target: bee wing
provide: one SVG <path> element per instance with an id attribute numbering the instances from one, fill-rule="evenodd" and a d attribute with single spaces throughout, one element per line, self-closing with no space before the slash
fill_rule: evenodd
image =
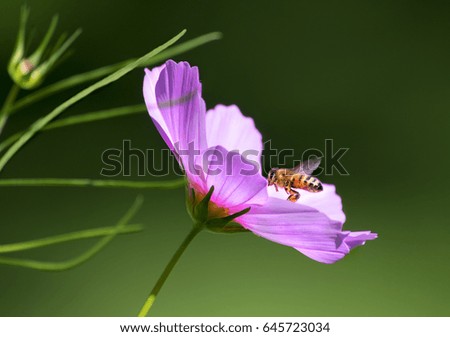
<path id="1" fill-rule="evenodd" d="M 315 169 L 316 170 L 318 168 L 321 162 L 322 157 L 314 157 L 304 161 L 303 161 L 298 165 L 292 169 L 293 172 L 302 174 L 311 175 Z"/>

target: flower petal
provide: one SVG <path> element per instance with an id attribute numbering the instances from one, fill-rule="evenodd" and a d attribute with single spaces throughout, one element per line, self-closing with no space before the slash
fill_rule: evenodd
<path id="1" fill-rule="evenodd" d="M 205 113 L 206 109 L 205 104 L 201 96 L 201 84 L 199 80 L 198 67 L 192 67 L 186 62 L 176 63 L 170 59 L 163 66 L 157 67 L 151 70 L 146 69 L 143 90 L 148 111 L 161 135 L 171 150 L 180 155 L 180 150 L 196 149 L 200 153 L 206 149 Z"/>
<path id="2" fill-rule="evenodd" d="M 145 68 L 145 73 L 143 85 L 143 93 L 147 108 L 149 114 L 162 137 L 171 150 L 173 150 L 173 144 L 171 136 L 165 121 L 159 109 L 157 104 L 155 91 L 157 81 L 158 81 L 160 73 L 164 68 L 165 70 L 165 65 L 161 65 L 163 66 L 153 68 L 152 70 Z"/>
<path id="3" fill-rule="evenodd" d="M 239 211 L 248 206 L 245 205 L 260 204 L 265 202 L 267 198 L 266 181 L 260 174 L 258 169 L 255 164 L 244 159 L 239 153 L 231 151 L 231 152 L 220 146 L 216 146 L 208 149 L 203 156 L 204 161 L 203 165 L 203 169 L 206 174 L 206 191 L 214 185 L 214 192 L 211 199 L 214 203 L 222 207 L 227 208 L 240 207 Z"/>
<path id="4" fill-rule="evenodd" d="M 347 254 L 355 247 L 359 246 L 364 245 L 367 240 L 373 240 L 377 238 L 377 234 L 369 231 L 352 232 L 346 231 L 341 233 L 339 237 L 342 242 L 336 251 L 323 251 L 317 250 L 305 249 L 294 247 L 295 248 L 305 255 L 311 258 L 320 262 L 330 264 L 335 262 L 343 258 Z"/>
<path id="5" fill-rule="evenodd" d="M 301 195 L 299 201 L 298 199 L 297 204 L 307 205 L 323 213 L 331 219 L 338 221 L 343 224 L 346 219 L 345 215 L 342 209 L 342 201 L 340 196 L 336 193 L 336 189 L 334 185 L 328 184 L 322 184 L 323 188 L 323 191 L 316 193 L 300 190 L 299 191 Z M 272 185 L 268 189 L 268 193 L 270 197 L 272 197 L 287 200 L 287 195 L 284 190 L 279 188 L 278 193 Z"/>
<path id="6" fill-rule="evenodd" d="M 234 220 L 257 235 L 280 244 L 291 246 L 313 259 L 323 263 L 333 263 L 345 256 L 352 248 L 376 237 L 368 232 L 357 232 L 353 234 L 349 232 L 341 232 L 342 223 L 330 219 L 324 214 L 309 206 L 284 201 L 277 198 L 269 197 L 266 203 L 261 206 L 253 206 L 249 212 Z"/>
<path id="7" fill-rule="evenodd" d="M 308 248 L 334 249 L 336 246 L 337 235 L 341 232 L 341 225 L 337 222 L 331 220 L 318 211 L 308 206 L 293 203 L 274 198 L 269 197 L 266 203 L 262 206 L 254 207 L 246 214 L 236 219 L 240 223 L 246 228 L 261 236 L 270 240 L 284 245 Z"/>
<path id="8" fill-rule="evenodd" d="M 223 105 L 218 105 L 213 109 L 209 110 L 206 114 L 206 128 L 208 147 L 220 145 L 229 151 L 238 151 L 246 160 L 255 161 L 260 167 L 261 159 L 261 154 L 263 149 L 262 136 L 256 127 L 252 118 L 244 116 L 236 105 L 227 106 Z"/>

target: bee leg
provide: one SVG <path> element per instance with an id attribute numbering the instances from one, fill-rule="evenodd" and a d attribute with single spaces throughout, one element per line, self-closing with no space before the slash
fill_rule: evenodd
<path id="1" fill-rule="evenodd" d="M 292 202 L 296 202 L 300 197 L 300 193 L 294 190 L 289 188 L 285 188 L 285 190 L 289 195 L 290 196 L 286 199 Z"/>
<path id="2" fill-rule="evenodd" d="M 274 186 L 277 193 L 278 191 L 278 187 L 275 183 Z"/>

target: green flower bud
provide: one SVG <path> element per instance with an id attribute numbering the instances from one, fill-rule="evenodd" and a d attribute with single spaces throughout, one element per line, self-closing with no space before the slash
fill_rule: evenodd
<path id="1" fill-rule="evenodd" d="M 237 223 L 233 222 L 233 220 L 249 211 L 250 207 L 233 214 L 229 214 L 229 210 L 217 205 L 211 201 L 211 197 L 214 191 L 214 186 L 212 186 L 206 195 L 198 194 L 194 188 L 188 188 L 188 197 L 186 198 L 187 204 L 187 210 L 197 227 L 203 227 L 212 232 L 219 233 L 231 233 L 244 232 L 249 231 Z"/>
<path id="2" fill-rule="evenodd" d="M 48 30 L 41 43 L 32 55 L 28 56 L 25 55 L 25 41 L 26 25 L 29 15 L 29 11 L 28 7 L 24 6 L 21 8 L 20 25 L 15 47 L 8 66 L 8 72 L 15 83 L 23 89 L 33 89 L 39 86 L 43 81 L 45 77 L 55 66 L 58 61 L 60 61 L 62 56 L 65 55 L 67 50 L 75 40 L 81 33 L 80 29 L 76 30 L 67 40 L 65 33 L 61 36 L 51 49 L 49 44 L 58 23 L 58 16 L 54 16 L 51 22 Z"/>

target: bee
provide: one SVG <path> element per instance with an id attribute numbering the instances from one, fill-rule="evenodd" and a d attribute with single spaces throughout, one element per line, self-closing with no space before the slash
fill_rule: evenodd
<path id="1" fill-rule="evenodd" d="M 293 189 L 300 189 L 312 192 L 319 192 L 323 190 L 323 186 L 319 180 L 311 175 L 315 169 L 317 169 L 321 162 L 321 158 L 315 157 L 302 162 L 292 169 L 273 168 L 269 171 L 268 178 L 268 187 L 273 185 L 278 193 L 278 187 L 284 188 L 287 194 L 289 194 L 287 201 L 296 202 L 300 197 L 300 193 Z"/>

